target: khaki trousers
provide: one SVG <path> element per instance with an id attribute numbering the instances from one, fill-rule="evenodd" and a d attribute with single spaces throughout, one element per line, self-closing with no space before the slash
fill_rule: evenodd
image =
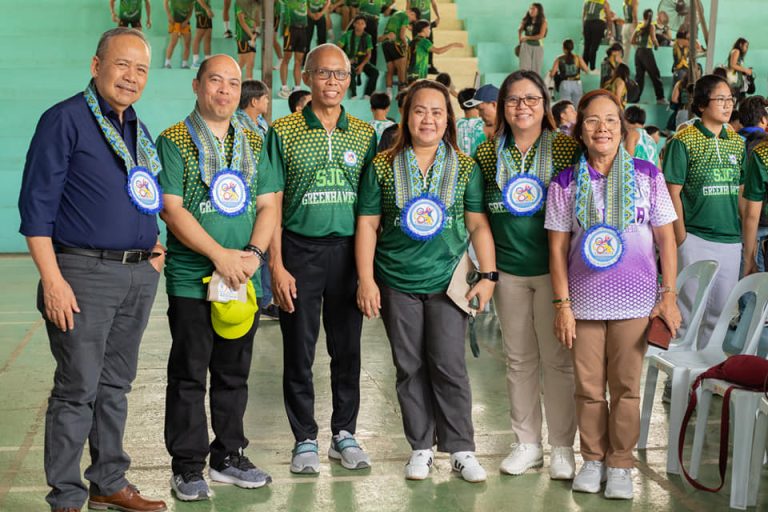
<path id="1" fill-rule="evenodd" d="M 530 277 L 522 277 L 500 272 L 500 279 L 496 287 L 494 298 L 501 327 L 506 357 L 506 375 L 510 405 L 510 412 L 512 428 L 521 443 L 542 443 L 542 426 L 541 393 L 543 387 L 543 398 L 549 435 L 548 440 L 551 446 L 573 446 L 576 428 L 573 367 L 570 353 L 554 336 L 554 321 L 553 294 L 549 274 Z"/>
<path id="2" fill-rule="evenodd" d="M 575 397 L 582 456 L 585 461 L 605 461 L 608 467 L 629 468 L 634 466 L 633 450 L 638 440 L 640 427 L 640 381 L 646 345 L 645 333 L 649 322 L 648 317 L 623 320 L 576 320 L 576 337 L 572 351 L 576 389 Z M 606 398 L 606 382 L 610 396 L 610 407 Z"/>

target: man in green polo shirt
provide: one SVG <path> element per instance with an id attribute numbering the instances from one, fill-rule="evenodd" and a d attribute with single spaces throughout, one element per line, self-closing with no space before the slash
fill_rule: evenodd
<path id="1" fill-rule="evenodd" d="M 261 295 L 259 270 L 276 224 L 277 211 L 275 195 L 278 185 L 260 136 L 242 126 L 234 115 L 239 103 L 241 88 L 241 69 L 230 56 L 216 55 L 202 62 L 192 86 L 197 98 L 195 110 L 183 121 L 165 130 L 156 141 L 163 168 L 158 179 L 163 189 L 164 206 L 161 216 L 168 226 L 168 264 L 165 272 L 169 306 L 168 313 L 172 342 L 169 356 L 165 419 L 165 443 L 172 460 L 172 489 L 178 500 L 190 501 L 210 498 L 211 493 L 202 473 L 208 455 L 212 480 L 248 488 L 260 487 L 272 481 L 268 475 L 255 467 L 242 452 L 249 442 L 244 433 L 243 422 L 248 394 L 247 381 L 251 364 L 253 341 L 258 323 L 258 314 L 237 321 L 238 335 L 223 331 L 214 321 L 222 303 L 209 303 L 203 279 L 217 272 L 229 289 L 216 288 L 228 294 L 251 281 L 257 297 Z M 209 372 L 211 425 L 216 438 L 210 443 L 205 408 L 205 394 Z"/>
<path id="2" fill-rule="evenodd" d="M 142 12 L 142 4 L 146 6 L 147 28 L 151 29 L 151 13 L 150 0 L 119 0 L 119 8 L 116 13 L 115 6 L 116 0 L 110 0 L 110 9 L 113 22 L 117 23 L 118 27 L 131 27 L 138 30 L 142 30 L 141 16 Z"/>
<path id="3" fill-rule="evenodd" d="M 739 135 L 724 126 L 728 122 L 736 101 L 726 80 L 714 75 L 707 75 L 697 81 L 694 89 L 693 110 L 701 118 L 678 132 L 668 143 L 663 163 L 664 175 L 678 218 L 674 225 L 678 248 L 678 264 L 681 269 L 696 261 L 711 259 L 718 262 L 720 266 L 710 294 L 698 337 L 700 346 L 709 341 L 717 319 L 722 312 L 728 295 L 738 280 L 741 257 L 741 228 L 739 220 L 739 200 L 744 179 L 745 143 Z M 679 303 L 684 319 L 690 314 L 695 290 L 685 287 L 680 292 Z"/>
<path id="4" fill-rule="evenodd" d="M 349 470 L 370 467 L 369 458 L 354 439 L 359 408 L 360 343 L 362 316 L 356 305 L 357 282 L 353 240 L 358 187 L 362 169 L 372 161 L 376 151 L 376 135 L 370 125 L 347 114 L 341 104 L 350 83 L 351 67 L 346 54 L 333 43 L 317 46 L 308 54 L 303 75 L 304 83 L 311 88 L 312 101 L 300 111 L 276 121 L 267 135 L 268 153 L 283 190 L 277 197 L 281 218 L 270 246 L 270 268 L 273 278 L 273 294 L 279 306 L 284 358 L 283 389 L 286 410 L 295 441 L 290 470 L 295 473 L 315 473 L 319 472 L 318 427 L 314 417 L 314 389 L 312 381 L 312 368 L 320 324 L 321 311 L 331 363 L 333 406 L 331 421 L 332 440 L 328 454 Z"/>

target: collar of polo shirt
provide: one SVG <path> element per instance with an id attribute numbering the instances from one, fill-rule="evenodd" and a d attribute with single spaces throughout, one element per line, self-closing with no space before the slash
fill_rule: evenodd
<path id="1" fill-rule="evenodd" d="M 715 134 L 705 127 L 700 119 L 697 119 L 694 124 L 699 130 L 704 135 L 708 138 L 714 138 Z M 720 139 L 728 139 L 728 131 L 724 125 L 718 135 Z"/>
<path id="2" fill-rule="evenodd" d="M 301 111 L 309 129 L 325 129 L 320 121 L 312 110 L 310 101 Z M 344 107 L 340 104 L 340 114 L 337 122 L 336 127 L 344 131 L 348 130 L 349 123 Z"/>

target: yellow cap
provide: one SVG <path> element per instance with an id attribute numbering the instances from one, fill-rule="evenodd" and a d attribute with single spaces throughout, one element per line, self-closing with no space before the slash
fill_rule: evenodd
<path id="1" fill-rule="evenodd" d="M 247 301 L 244 303 L 238 300 L 233 300 L 225 303 L 219 302 L 211 302 L 211 318 L 214 331 L 223 338 L 228 339 L 237 339 L 243 337 L 251 328 L 254 322 L 255 315 L 258 310 L 257 300 L 254 287 L 252 281 L 248 280 L 246 288 L 247 290 Z"/>

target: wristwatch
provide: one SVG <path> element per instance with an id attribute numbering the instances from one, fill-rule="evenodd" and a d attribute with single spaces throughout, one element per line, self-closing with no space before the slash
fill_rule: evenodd
<path id="1" fill-rule="evenodd" d="M 498 282 L 499 278 L 499 274 L 498 271 L 493 271 L 489 272 L 478 272 L 479 278 L 482 279 L 487 279 L 493 282 Z"/>

